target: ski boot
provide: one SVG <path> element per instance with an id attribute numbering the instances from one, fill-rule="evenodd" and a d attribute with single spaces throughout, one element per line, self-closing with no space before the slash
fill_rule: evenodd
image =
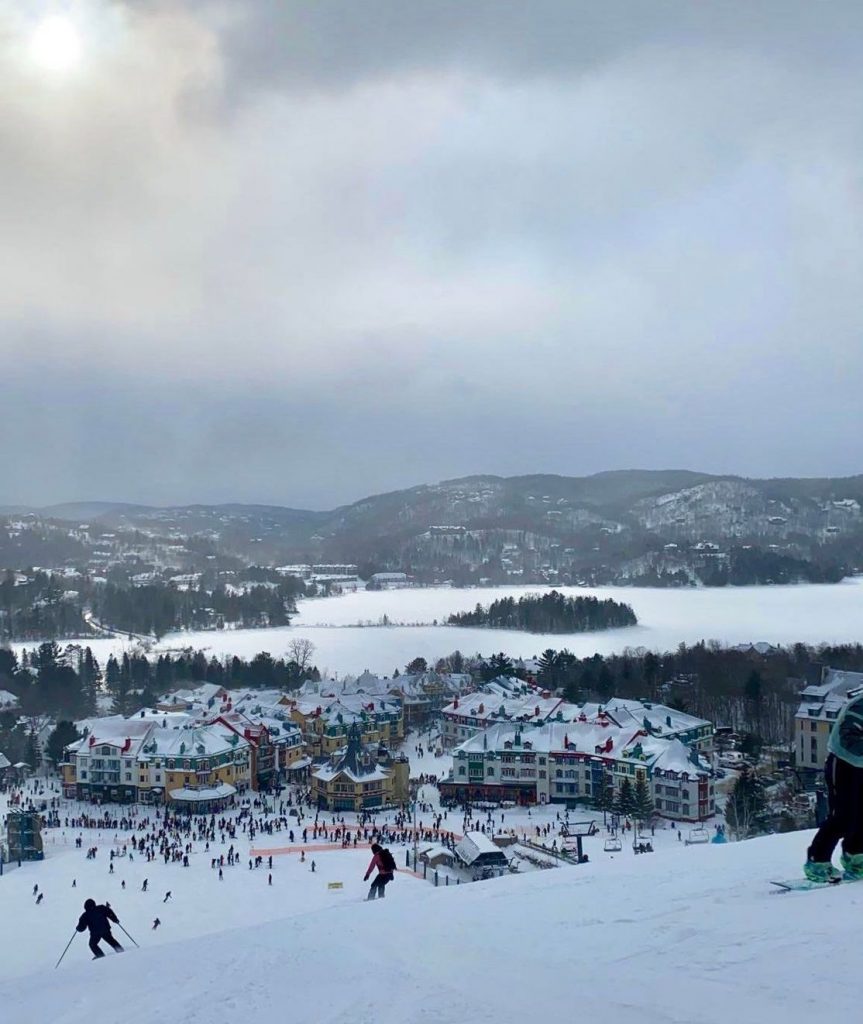
<path id="1" fill-rule="evenodd" d="M 841 861 L 844 873 L 844 878 L 849 881 L 855 881 L 863 879 L 863 853 L 853 854 L 842 853 L 841 857 Z"/>
<path id="2" fill-rule="evenodd" d="M 818 862 L 807 860 L 803 869 L 806 879 L 814 883 L 824 884 L 839 880 L 840 876 L 833 866 L 831 862 Z"/>

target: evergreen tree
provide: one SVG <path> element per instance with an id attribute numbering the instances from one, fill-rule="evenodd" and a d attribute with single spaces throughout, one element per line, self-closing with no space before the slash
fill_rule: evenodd
<path id="1" fill-rule="evenodd" d="M 611 813 L 615 811 L 615 798 L 613 785 L 613 781 L 608 781 L 607 776 L 603 773 L 602 782 L 599 788 L 594 791 L 594 799 L 593 801 L 595 809 L 599 811 Z"/>
<path id="2" fill-rule="evenodd" d="M 634 818 L 643 824 L 651 819 L 654 813 L 654 804 L 649 784 L 645 778 L 639 778 L 636 783 L 634 794 Z"/>
<path id="3" fill-rule="evenodd" d="M 616 813 L 625 818 L 630 818 L 635 815 L 636 807 L 635 795 L 632 784 L 628 777 L 623 779 L 615 801 L 614 808 Z"/>
<path id="4" fill-rule="evenodd" d="M 79 739 L 81 735 L 72 723 L 68 721 L 60 721 L 49 737 L 46 747 L 46 755 L 55 767 L 62 761 L 64 750 L 72 743 Z"/>

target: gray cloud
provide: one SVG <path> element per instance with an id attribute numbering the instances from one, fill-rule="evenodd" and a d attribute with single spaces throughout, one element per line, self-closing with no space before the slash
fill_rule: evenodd
<path id="1" fill-rule="evenodd" d="M 17 4 L 0 0 L 0 357 L 6 367 L 0 394 L 9 428 L 0 433 L 0 458 L 10 502 L 102 497 L 143 501 L 258 500 L 325 506 L 373 491 L 474 471 L 578 473 L 623 466 L 680 466 L 765 475 L 859 472 L 856 454 L 863 317 L 855 300 L 863 268 L 860 180 L 862 7 L 788 3 L 736 4 L 410 3 L 118 3 L 78 0 L 85 59 L 64 78 L 34 68 L 25 55 L 29 25 Z"/>

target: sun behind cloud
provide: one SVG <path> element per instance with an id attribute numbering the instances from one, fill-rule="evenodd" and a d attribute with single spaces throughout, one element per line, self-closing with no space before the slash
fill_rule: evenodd
<path id="1" fill-rule="evenodd" d="M 29 53 L 32 60 L 47 71 L 56 72 L 67 72 L 77 67 L 81 60 L 83 48 L 81 36 L 75 25 L 69 18 L 59 15 L 54 15 L 46 18 L 39 23 L 30 40 Z"/>

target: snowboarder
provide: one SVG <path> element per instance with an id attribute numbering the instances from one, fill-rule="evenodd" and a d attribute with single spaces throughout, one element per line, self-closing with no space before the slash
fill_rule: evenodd
<path id="1" fill-rule="evenodd" d="M 44 897 L 44 893 L 40 892 L 37 897 L 36 900 L 36 905 L 40 905 Z"/>
<path id="2" fill-rule="evenodd" d="M 863 697 L 857 697 L 846 706 L 834 724 L 828 742 L 828 755 L 824 768 L 827 787 L 828 816 L 817 832 L 808 850 L 804 873 L 807 879 L 814 882 L 827 882 L 840 877 L 832 863 L 832 856 L 838 841 L 842 840 L 841 861 L 845 878 L 852 880 L 863 879 Z"/>
<path id="3" fill-rule="evenodd" d="M 153 924 L 152 929 L 155 930 L 159 927 L 161 923 L 159 918 L 157 916 L 154 920 Z"/>
<path id="4" fill-rule="evenodd" d="M 141 890 L 142 892 L 146 892 L 147 891 L 148 883 L 148 879 L 145 878 L 143 882 Z"/>
<path id="5" fill-rule="evenodd" d="M 163 903 L 167 903 L 172 897 L 172 895 L 171 890 L 167 891 L 163 900 Z"/>
<path id="6" fill-rule="evenodd" d="M 75 931 L 82 932 L 89 929 L 90 933 L 89 946 L 96 959 L 106 956 L 98 944 L 103 940 L 117 952 L 124 952 L 123 948 L 111 934 L 111 922 L 119 923 L 119 920 L 109 905 L 97 905 L 93 899 L 87 899 L 84 904 L 84 912 L 80 917 Z"/>
<path id="7" fill-rule="evenodd" d="M 364 877 L 364 881 L 368 880 L 373 870 L 377 868 L 378 873 L 372 884 L 366 899 L 385 898 L 385 886 L 393 880 L 396 864 L 391 852 L 377 843 L 372 843 L 371 848 L 373 856 Z"/>

